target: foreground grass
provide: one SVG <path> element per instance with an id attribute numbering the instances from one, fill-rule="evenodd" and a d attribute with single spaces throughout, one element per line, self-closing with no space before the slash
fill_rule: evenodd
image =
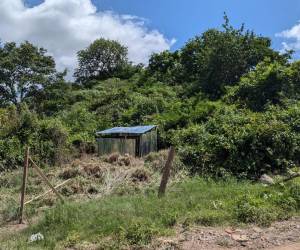
<path id="1" fill-rule="evenodd" d="M 80 249 L 81 244 L 92 244 L 100 249 L 116 249 L 122 246 L 137 246 L 149 244 L 152 239 L 157 236 L 172 234 L 175 223 L 187 226 L 194 224 L 209 225 L 219 225 L 243 223 L 255 223 L 266 226 L 275 220 L 285 219 L 293 215 L 299 214 L 300 204 L 300 185 L 295 181 L 288 184 L 269 187 L 265 187 L 260 184 L 252 184 L 248 182 L 240 182 L 233 180 L 215 182 L 211 180 L 205 180 L 201 178 L 193 178 L 171 187 L 164 198 L 158 199 L 155 190 L 147 190 L 144 195 L 122 196 L 113 196 L 87 202 L 72 202 L 58 205 L 47 212 L 42 220 L 36 225 L 31 227 L 20 235 L 15 236 L 3 244 L 4 249 L 39 249 L 43 248 L 50 249 L 62 249 L 75 246 Z M 45 236 L 45 240 L 37 243 L 27 243 L 28 237 L 33 233 L 41 232 Z"/>

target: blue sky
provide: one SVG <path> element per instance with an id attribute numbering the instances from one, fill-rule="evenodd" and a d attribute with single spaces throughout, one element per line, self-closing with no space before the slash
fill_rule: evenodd
<path id="1" fill-rule="evenodd" d="M 209 28 L 218 27 L 222 24 L 222 20 L 223 12 L 226 11 L 232 23 L 238 27 L 241 23 L 245 23 L 247 28 L 252 29 L 257 33 L 272 38 L 274 48 L 281 49 L 282 38 L 275 37 L 275 34 L 290 28 L 298 22 L 300 18 L 300 0 L 290 0 L 286 1 L 278 0 L 250 0 L 246 1 L 238 0 L 211 0 L 207 1 L 195 0 L 107 0 L 92 0 L 99 10 L 103 11 L 108 10 L 113 11 L 119 14 L 127 14 L 141 17 L 147 19 L 147 27 L 159 30 L 169 39 L 174 38 L 178 41 L 171 48 L 176 49 L 182 46 L 187 40 Z M 35 5 L 43 1 L 41 0 L 26 0 L 31 5 Z"/>
<path id="2" fill-rule="evenodd" d="M 223 13 L 226 12 L 234 27 L 239 27 L 243 22 L 249 30 L 254 30 L 257 34 L 270 37 L 273 43 L 272 47 L 278 50 L 287 49 L 293 49 L 297 51 L 295 58 L 300 58 L 300 4 L 300 0 L 290 0 L 286 1 L 278 0 L 212 0 L 208 1 L 200 0 L 72 0 L 0 0 L 0 40 L 4 42 L 13 41 L 20 43 L 26 40 L 37 46 L 47 49 L 49 54 L 55 58 L 57 69 L 62 70 L 67 69 L 70 78 L 78 64 L 77 57 L 77 52 L 89 46 L 95 39 L 102 38 L 116 40 L 128 48 L 128 59 L 134 63 L 142 63 L 147 65 L 150 55 L 166 50 L 175 50 L 182 47 L 188 40 L 210 28 L 221 28 L 223 21 Z"/>
<path id="3" fill-rule="evenodd" d="M 296 23 L 300 18 L 300 0 L 290 0 L 286 1 L 278 0 L 249 0 L 247 1 L 239 0 L 153 0 L 149 1 L 133 0 L 96 0 L 95 3 L 101 9 L 109 9 L 118 12 L 131 14 L 144 17 L 150 20 L 150 25 L 157 28 L 168 37 L 175 37 L 178 41 L 176 45 L 180 47 L 190 38 L 212 27 L 220 27 L 224 10 L 234 25 L 238 26 L 244 22 L 248 28 L 253 30 L 259 34 L 265 35 L 271 37 L 275 48 L 281 48 L 282 39 L 275 37 L 275 34 L 287 29 Z"/>

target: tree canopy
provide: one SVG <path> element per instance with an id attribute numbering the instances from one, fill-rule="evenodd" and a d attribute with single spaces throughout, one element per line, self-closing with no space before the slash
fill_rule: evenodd
<path id="1" fill-rule="evenodd" d="M 22 43 L 18 46 L 13 42 L 8 43 L 0 47 L 0 105 L 2 106 L 13 103 L 13 104 L 17 104 L 39 94 L 40 90 L 54 82 L 57 76 L 54 59 L 50 56 L 46 55 L 47 51 L 43 48 L 39 48 L 27 42 Z"/>
<path id="2" fill-rule="evenodd" d="M 259 63 L 255 69 L 241 77 L 239 84 L 228 89 L 225 99 L 232 103 L 237 103 L 255 111 L 261 111 L 267 108 L 267 105 L 283 105 L 287 99 L 298 99 L 300 93 L 299 62 L 296 62 L 289 65 L 283 65 L 279 62 L 271 62 L 267 59 L 266 61 Z"/>
<path id="3" fill-rule="evenodd" d="M 260 62 L 267 58 L 273 61 L 279 61 L 286 64 L 289 57 L 289 53 L 281 55 L 279 52 L 275 51 L 271 48 L 271 41 L 269 38 L 256 35 L 253 31 L 245 30 L 244 25 L 237 29 L 230 25 L 228 17 L 225 14 L 224 18 L 225 22 L 222 30 L 214 29 L 210 29 L 188 41 L 183 48 L 175 52 L 170 52 L 166 51 L 159 54 L 154 54 L 150 59 L 148 68 L 150 73 L 157 76 L 158 80 L 165 81 L 171 83 L 180 83 L 189 82 L 193 90 L 198 92 L 201 91 L 207 95 L 210 99 L 219 99 L 225 92 L 225 87 L 237 84 L 241 76 L 254 68 Z"/>
<path id="4" fill-rule="evenodd" d="M 117 75 L 128 64 L 127 53 L 127 48 L 116 41 L 108 40 L 102 38 L 96 40 L 87 48 L 78 52 L 78 62 L 79 66 L 75 71 L 74 76 L 77 82 L 84 84 L 91 80 L 104 80 Z"/>

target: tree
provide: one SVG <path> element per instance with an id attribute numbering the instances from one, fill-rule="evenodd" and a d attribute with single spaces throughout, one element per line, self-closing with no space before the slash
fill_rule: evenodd
<path id="1" fill-rule="evenodd" d="M 257 65 L 256 69 L 243 76 L 238 85 L 228 88 L 228 94 L 225 96 L 226 100 L 232 103 L 237 103 L 254 111 L 263 111 L 268 104 L 277 105 L 283 104 L 287 99 L 299 100 L 300 96 L 300 62 L 295 62 L 289 65 L 283 65 L 277 62 L 272 63 L 268 60 L 265 60 Z"/>
<path id="2" fill-rule="evenodd" d="M 182 80 L 182 67 L 180 63 L 180 52 L 178 51 L 172 52 L 168 51 L 164 51 L 160 53 L 155 53 L 151 56 L 149 60 L 148 73 L 151 75 L 156 77 L 156 79 L 162 82 L 172 83 L 172 84 L 183 81 Z"/>
<path id="3" fill-rule="evenodd" d="M 36 47 L 27 41 L 17 46 L 15 42 L 6 43 L 2 46 L 0 46 L 0 105 L 4 106 L 12 103 L 17 104 L 26 100 L 35 95 L 47 85 L 51 84 L 55 79 L 57 75 L 56 73 L 54 60 L 51 56 L 47 56 L 45 49 Z"/>
<path id="4" fill-rule="evenodd" d="M 127 48 L 116 41 L 103 39 L 96 40 L 87 48 L 78 52 L 78 57 L 79 67 L 75 70 L 74 77 L 76 78 L 76 82 L 80 83 L 84 85 L 91 80 L 104 80 L 115 76 L 128 64 L 127 53 Z"/>
<path id="5" fill-rule="evenodd" d="M 37 94 L 31 97 L 29 102 L 29 108 L 35 110 L 39 114 L 51 116 L 73 104 L 71 100 L 74 86 L 71 82 L 67 82 L 63 79 L 58 79 L 50 85 L 46 86 Z"/>
<path id="6" fill-rule="evenodd" d="M 181 55 L 181 62 L 185 71 L 184 75 L 186 80 L 191 82 L 195 82 L 196 89 L 201 90 L 208 94 L 211 99 L 216 99 L 223 95 L 225 91 L 225 86 L 231 85 L 235 85 L 239 80 L 242 75 L 248 72 L 267 57 L 274 61 L 279 61 L 283 63 L 287 62 L 289 54 L 280 55 L 279 52 L 275 51 L 271 48 L 271 41 L 269 38 L 258 36 L 249 30 L 245 31 L 243 26 L 237 30 L 229 24 L 228 16 L 224 15 L 225 22 L 223 26 L 223 30 L 211 29 L 192 39 L 182 48 Z"/>

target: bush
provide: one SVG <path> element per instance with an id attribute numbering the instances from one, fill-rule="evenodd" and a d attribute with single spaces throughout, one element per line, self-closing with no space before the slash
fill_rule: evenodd
<path id="1" fill-rule="evenodd" d="M 263 114 L 254 113 L 243 110 L 238 110 L 233 107 L 229 107 L 219 111 L 205 124 L 191 126 L 185 129 L 180 130 L 175 134 L 174 142 L 178 147 L 180 155 L 192 173 L 211 174 L 217 176 L 228 173 L 241 177 L 251 177 L 258 178 L 262 173 L 275 172 L 283 172 L 299 163 L 300 159 L 300 154 L 299 133 L 292 128 L 291 123 L 285 123 L 286 115 L 279 111 L 270 111 Z"/>
<path id="2" fill-rule="evenodd" d="M 16 168 L 22 164 L 23 160 L 23 148 L 20 142 L 17 137 L 11 137 L 13 138 L 1 139 L 0 140 L 0 172 L 2 171 L 11 170 Z"/>
<path id="3" fill-rule="evenodd" d="M 24 156 L 24 148 L 25 144 L 29 145 L 32 141 L 32 136 L 37 128 L 37 118 L 35 114 L 29 111 L 27 105 L 23 104 L 18 107 L 11 106 L 5 109 L 0 112 L 0 118 L 1 122 L 0 127 L 0 171 L 10 170 L 16 168 L 22 164 Z"/>
<path id="4" fill-rule="evenodd" d="M 277 216 L 276 211 L 274 208 L 267 203 L 262 200 L 263 199 L 258 199 L 255 197 L 247 196 L 243 196 L 245 197 L 240 198 L 237 202 L 235 210 L 238 221 L 246 223 L 255 223 L 264 226 L 268 226 L 275 220 Z"/>
<path id="5" fill-rule="evenodd" d="M 131 245 L 137 245 L 139 246 L 149 244 L 155 234 L 158 234 L 158 230 L 150 223 L 141 222 L 138 220 L 133 222 L 125 228 L 121 227 L 120 231 L 120 236 Z"/>
<path id="6" fill-rule="evenodd" d="M 56 119 L 46 119 L 39 122 L 38 130 L 36 131 L 34 139 L 32 145 L 32 151 L 37 157 L 38 161 L 44 164 L 50 165 L 54 165 L 63 163 L 67 157 L 67 153 L 69 153 L 69 146 L 67 141 L 68 137 L 68 133 L 66 128 L 63 125 L 60 120 Z"/>
<path id="7" fill-rule="evenodd" d="M 33 112 L 29 111 L 26 105 L 22 104 L 17 108 L 13 106 L 0 113 L 0 119 L 3 123 L 0 126 L 0 171 L 10 170 L 22 165 L 24 157 L 25 147 L 29 145 L 32 154 L 34 155 L 35 160 L 41 163 L 51 165 L 59 164 L 65 160 L 69 147 L 67 139 L 68 139 L 68 131 L 63 125 L 61 121 L 55 118 L 38 119 L 37 115 Z"/>
<path id="8" fill-rule="evenodd" d="M 278 62 L 271 63 L 267 60 L 258 65 L 256 69 L 245 75 L 241 79 L 238 85 L 230 88 L 226 97 L 227 100 L 232 103 L 234 102 L 251 109 L 255 111 L 264 111 L 269 104 L 278 105 L 282 105 L 286 99 L 299 99 L 299 87 L 300 83 L 299 74 L 300 68 L 299 70 L 300 63 L 296 62 L 290 65 L 284 65 Z"/>
<path id="9" fill-rule="evenodd" d="M 291 197 L 295 200 L 296 204 L 296 209 L 298 209 L 299 211 L 300 207 L 300 184 L 295 184 L 291 186 L 289 190 L 289 193 Z"/>
<path id="10" fill-rule="evenodd" d="M 288 219 L 294 212 L 299 211 L 299 199 L 300 189 L 299 184 L 291 184 L 291 185 L 279 187 L 275 187 L 271 189 L 264 190 L 263 192 L 255 194 L 253 193 L 244 195 L 238 198 L 234 206 L 234 210 L 237 220 L 241 222 L 248 223 L 254 223 L 259 224 L 265 226 L 269 226 L 273 221 L 278 220 Z"/>

